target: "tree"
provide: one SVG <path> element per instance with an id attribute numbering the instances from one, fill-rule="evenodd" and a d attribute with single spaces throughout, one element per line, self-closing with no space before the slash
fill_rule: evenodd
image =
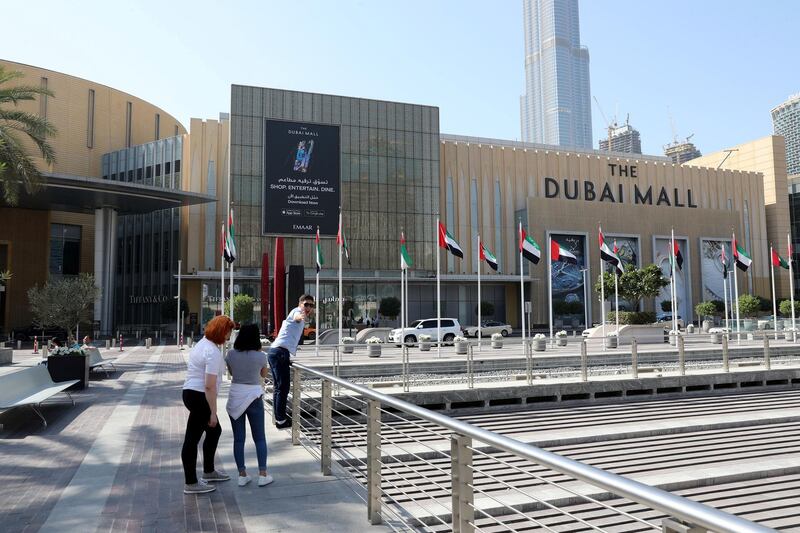
<path id="1" fill-rule="evenodd" d="M 635 309 L 643 298 L 653 298 L 659 295 L 661 290 L 670 283 L 663 275 L 660 268 L 653 263 L 639 269 L 627 264 L 625 273 L 619 276 L 619 298 L 629 301 Z M 603 272 L 606 300 L 614 299 L 614 275 Z M 601 286 L 599 276 L 594 288 L 596 292 L 600 293 Z"/>
<path id="2" fill-rule="evenodd" d="M 717 308 L 716 304 L 712 301 L 704 301 L 699 303 L 695 306 L 695 310 L 696 314 L 702 317 L 710 318 L 717 313 Z"/>
<path id="3" fill-rule="evenodd" d="M 41 328 L 56 327 L 67 331 L 68 336 L 72 336 L 74 328 L 78 323 L 90 321 L 92 317 L 94 302 L 100 296 L 101 290 L 96 286 L 92 275 L 84 273 L 77 276 L 50 280 L 41 288 L 37 286 L 31 288 L 28 292 L 29 305 L 36 325 Z"/>
<path id="4" fill-rule="evenodd" d="M 55 163 L 55 152 L 46 139 L 56 133 L 55 127 L 45 118 L 35 114 L 19 110 L 17 106 L 21 102 L 34 100 L 39 96 L 54 96 L 52 92 L 43 87 L 28 85 L 7 85 L 24 75 L 18 71 L 9 71 L 0 65 L 0 164 L 5 168 L 0 174 L 0 183 L 5 201 L 11 206 L 18 203 L 20 182 L 28 193 L 36 192 L 43 178 L 33 161 L 24 144 L 26 138 L 32 142 L 47 164 Z"/>
<path id="5" fill-rule="evenodd" d="M 250 296 L 246 294 L 238 294 L 233 297 L 234 313 L 234 320 L 241 324 L 247 324 L 252 322 L 254 307 L 254 299 Z M 225 302 L 224 314 L 230 315 L 230 299 Z"/>
<path id="6" fill-rule="evenodd" d="M 401 303 L 399 299 L 395 297 L 392 296 L 381 299 L 379 306 L 379 313 L 384 316 L 392 319 L 397 317 L 400 313 Z"/>
<path id="7" fill-rule="evenodd" d="M 672 310 L 672 301 L 670 300 L 662 300 L 660 304 L 660 306 L 663 312 L 671 312 Z"/>
<path id="8" fill-rule="evenodd" d="M 757 315 L 760 309 L 760 303 L 758 298 L 749 294 L 745 294 L 740 296 L 738 300 L 738 304 L 739 312 L 746 317 L 752 317 Z"/>
<path id="9" fill-rule="evenodd" d="M 495 307 L 493 303 L 486 301 L 481 301 L 480 306 L 481 316 L 482 318 L 493 315 L 495 311 Z M 477 305 L 475 311 L 477 316 Z"/>
<path id="10" fill-rule="evenodd" d="M 170 323 L 174 322 L 178 319 L 177 314 L 177 301 L 175 297 L 173 297 L 161 303 L 161 318 L 163 323 Z M 187 301 L 181 297 L 180 303 L 181 305 L 180 309 L 187 317 L 189 313 L 189 307 Z"/>

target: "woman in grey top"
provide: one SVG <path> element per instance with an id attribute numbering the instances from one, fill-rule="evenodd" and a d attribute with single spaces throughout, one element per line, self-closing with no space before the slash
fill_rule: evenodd
<path id="1" fill-rule="evenodd" d="M 261 351 L 260 332 L 257 325 L 247 325 L 242 327 L 234 343 L 234 348 L 228 352 L 225 361 L 232 377 L 226 409 L 230 417 L 234 438 L 234 457 L 239 471 L 238 486 L 245 486 L 252 480 L 246 471 L 244 457 L 244 444 L 246 435 L 245 418 L 249 420 L 252 437 L 255 442 L 259 469 L 258 487 L 267 485 L 274 480 L 266 471 L 267 449 L 265 434 L 262 379 L 267 376 L 268 366 L 266 354 Z"/>

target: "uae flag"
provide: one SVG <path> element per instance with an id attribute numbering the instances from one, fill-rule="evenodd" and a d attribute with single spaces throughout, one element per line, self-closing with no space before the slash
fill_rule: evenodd
<path id="1" fill-rule="evenodd" d="M 463 259 L 463 251 L 459 245 L 449 232 L 447 232 L 443 224 L 439 221 L 439 227 L 438 231 L 439 235 L 439 247 L 449 250 L 453 255 Z"/>
<path id="2" fill-rule="evenodd" d="M 747 271 L 752 263 L 752 259 L 749 257 L 744 249 L 740 247 L 736 241 L 734 241 L 733 246 L 734 260 L 738 268 L 743 271 Z"/>
<path id="3" fill-rule="evenodd" d="M 682 270 L 682 266 L 684 261 L 677 241 L 673 241 L 673 255 L 675 262 L 676 267 L 678 270 Z"/>
<path id="4" fill-rule="evenodd" d="M 599 239 L 600 251 L 602 260 L 616 267 L 619 274 L 625 272 L 622 266 L 622 262 L 617 252 L 616 243 L 614 250 L 610 249 L 604 240 L 604 236 L 600 230 L 599 235 Z"/>
<path id="5" fill-rule="evenodd" d="M 320 239 L 319 228 L 317 228 L 315 243 L 316 269 L 317 273 L 319 273 L 324 264 L 324 259 L 322 254 L 321 243 Z"/>
<path id="6" fill-rule="evenodd" d="M 561 247 L 555 240 L 551 239 L 551 261 L 558 261 L 565 262 L 570 264 L 577 265 L 577 260 L 576 256 L 567 250 Z"/>
<path id="7" fill-rule="evenodd" d="M 236 260 L 236 250 L 234 234 L 233 215 L 233 209 L 231 208 L 229 215 L 227 235 L 225 241 L 225 246 L 223 251 L 226 262 L 230 264 Z"/>
<path id="8" fill-rule="evenodd" d="M 337 235 L 337 244 L 343 248 L 343 252 L 347 261 L 348 265 L 350 265 L 351 261 L 349 248 L 344 234 L 340 223 L 339 229 Z"/>
<path id="9" fill-rule="evenodd" d="M 539 246 L 525 231 L 520 222 L 519 229 L 519 248 L 524 258 L 530 261 L 534 264 L 538 264 L 541 257 L 541 250 Z"/>
<path id="10" fill-rule="evenodd" d="M 495 256 L 483 245 L 482 241 L 480 241 L 479 246 L 479 250 L 480 260 L 486 262 L 494 271 L 498 271 L 498 262 Z"/>
<path id="11" fill-rule="evenodd" d="M 403 232 L 401 232 L 400 243 L 401 267 L 402 270 L 406 270 L 410 268 L 413 264 L 412 260 L 408 252 L 406 245 L 406 241 Z"/>
<path id="12" fill-rule="evenodd" d="M 789 266 L 788 262 L 779 255 L 777 251 L 773 249 L 772 252 L 772 262 L 774 266 L 789 270 Z"/>
<path id="13" fill-rule="evenodd" d="M 728 277 L 728 263 L 726 259 L 724 246 L 722 246 L 721 249 L 721 261 L 722 267 L 723 279 L 727 279 Z"/>
<path id="14" fill-rule="evenodd" d="M 619 255 L 619 249 L 617 245 L 616 241 L 614 241 L 613 254 L 617 258 L 616 269 L 616 275 L 620 275 L 624 274 L 624 269 L 622 261 Z"/>

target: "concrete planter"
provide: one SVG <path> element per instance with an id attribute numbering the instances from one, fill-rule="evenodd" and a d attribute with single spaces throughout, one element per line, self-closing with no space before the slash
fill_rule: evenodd
<path id="1" fill-rule="evenodd" d="M 342 347 L 343 353 L 353 353 L 354 351 L 354 346 L 350 343 L 344 343 Z"/>
<path id="2" fill-rule="evenodd" d="M 567 346 L 567 341 L 568 341 L 567 337 L 556 337 L 557 346 L 558 346 L 562 347 Z"/>
<path id="3" fill-rule="evenodd" d="M 722 333 L 711 333 L 710 342 L 714 344 L 721 344 L 722 342 Z"/>
<path id="4" fill-rule="evenodd" d="M 617 348 L 618 344 L 618 338 L 615 336 L 611 337 L 606 337 L 604 340 L 604 344 L 606 348 Z"/>
<path id="5" fill-rule="evenodd" d="M 775 324 L 775 329 L 776 327 L 779 331 L 780 330 L 784 329 L 784 320 L 782 319 L 776 319 Z"/>
<path id="6" fill-rule="evenodd" d="M 368 349 L 368 356 L 371 357 L 380 357 L 381 355 L 381 348 L 382 348 L 381 344 L 369 344 L 367 345 Z"/>
<path id="7" fill-rule="evenodd" d="M 702 323 L 702 332 L 704 333 L 708 333 L 711 328 L 713 324 L 712 321 L 708 320 L 703 320 Z"/>
<path id="8" fill-rule="evenodd" d="M 468 343 L 466 342 L 454 342 L 457 355 L 458 354 L 467 354 L 468 350 Z"/>
<path id="9" fill-rule="evenodd" d="M 794 341 L 794 332 L 790 330 L 786 330 L 784 333 L 784 337 L 786 341 L 790 341 L 790 342 Z"/>
<path id="10" fill-rule="evenodd" d="M 546 339 L 534 339 L 532 344 L 534 352 L 535 351 L 545 351 L 546 349 Z"/>
<path id="11" fill-rule="evenodd" d="M 669 334 L 669 344 L 672 346 L 677 346 L 677 341 L 678 335 L 673 334 Z"/>
<path id="12" fill-rule="evenodd" d="M 420 351 L 426 351 L 426 352 L 431 350 L 431 343 L 428 341 L 420 341 L 419 343 L 419 347 Z"/>
<path id="13" fill-rule="evenodd" d="M 742 329 L 746 331 L 752 331 L 756 326 L 756 322 L 754 319 L 750 318 L 745 318 L 742 325 Z"/>
<path id="14" fill-rule="evenodd" d="M 501 340 L 492 340 L 491 343 L 492 348 L 496 349 L 500 349 L 503 348 L 503 341 Z"/>
<path id="15" fill-rule="evenodd" d="M 47 359 L 47 367 L 51 377 L 54 382 L 60 382 L 78 379 L 79 383 L 71 386 L 66 390 L 80 390 L 84 389 L 88 386 L 89 378 L 89 373 L 88 356 L 84 355 L 64 355 L 60 356 L 49 356 Z"/>
<path id="16" fill-rule="evenodd" d="M 12 364 L 13 352 L 12 348 L 6 348 L 2 347 L 4 348 L 0 348 L 0 364 Z"/>

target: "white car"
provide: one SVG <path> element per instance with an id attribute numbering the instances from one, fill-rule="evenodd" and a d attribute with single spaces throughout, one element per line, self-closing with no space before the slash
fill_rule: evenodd
<path id="1" fill-rule="evenodd" d="M 388 336 L 388 342 L 394 342 L 398 347 L 404 342 L 408 344 L 417 342 L 420 335 L 429 335 L 432 342 L 437 342 L 437 318 L 432 319 L 416 320 L 403 330 L 399 328 L 391 330 Z M 453 318 L 441 318 L 441 327 L 442 341 L 446 343 L 452 342 L 456 336 L 462 335 L 462 329 L 457 319 Z"/>
<path id="2" fill-rule="evenodd" d="M 482 323 L 480 330 L 482 337 L 489 337 L 495 333 L 500 333 L 504 338 L 512 333 L 512 329 L 510 325 L 501 323 L 500 321 L 487 320 Z M 467 337 L 478 337 L 478 326 L 468 326 L 463 329 Z"/>

